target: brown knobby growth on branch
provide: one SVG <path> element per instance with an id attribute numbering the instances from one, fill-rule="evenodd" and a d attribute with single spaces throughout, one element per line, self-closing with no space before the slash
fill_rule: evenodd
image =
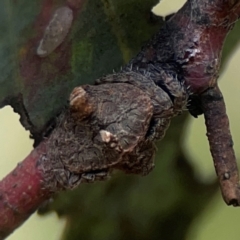
<path id="1" fill-rule="evenodd" d="M 77 186 L 81 183 L 107 179 L 114 169 L 119 169 L 129 173 L 147 175 L 153 168 L 154 142 L 162 138 L 172 118 L 188 108 L 191 114 L 195 116 L 204 113 L 210 145 L 223 196 L 226 203 L 236 206 L 240 205 L 238 174 L 231 136 L 223 99 L 217 85 L 222 48 L 226 35 L 232 28 L 240 13 L 240 1 L 224 0 L 189 0 L 182 9 L 169 19 L 156 35 L 151 39 L 135 58 L 117 74 L 109 75 L 97 80 L 95 86 L 85 85 L 74 89 L 70 97 L 70 104 L 56 120 L 56 125 L 49 138 L 43 142 L 11 173 L 0 183 L 0 239 L 6 237 L 17 227 L 46 199 L 52 194 L 63 189 L 70 189 Z"/>

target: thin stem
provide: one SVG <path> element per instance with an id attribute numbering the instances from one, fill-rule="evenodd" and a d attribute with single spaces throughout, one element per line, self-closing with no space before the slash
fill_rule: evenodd
<path id="1" fill-rule="evenodd" d="M 217 86 L 206 91 L 201 95 L 202 106 L 204 114 L 207 131 L 207 136 L 208 138 L 216 172 L 219 179 L 220 186 L 224 200 L 229 205 L 240 206 L 239 183 L 238 169 L 236 159 L 233 147 L 233 142 L 229 127 L 229 121 L 227 116 L 226 111 L 224 100 L 221 92 Z"/>

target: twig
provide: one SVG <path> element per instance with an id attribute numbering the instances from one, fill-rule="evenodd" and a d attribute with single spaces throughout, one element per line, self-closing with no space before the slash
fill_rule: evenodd
<path id="1" fill-rule="evenodd" d="M 216 172 L 219 179 L 220 186 L 224 200 L 228 205 L 239 206 L 240 204 L 240 197 L 239 180 L 238 171 L 235 154 L 233 148 L 233 142 L 231 134 L 229 128 L 229 121 L 227 116 L 226 111 L 224 100 L 221 92 L 217 86 L 206 91 L 201 95 L 202 108 L 204 113 L 205 122 L 207 129 L 207 136 L 208 138 Z"/>

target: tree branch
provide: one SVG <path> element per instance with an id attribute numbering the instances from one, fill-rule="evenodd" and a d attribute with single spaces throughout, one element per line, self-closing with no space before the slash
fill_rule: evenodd
<path id="1" fill-rule="evenodd" d="M 148 43 L 137 56 L 130 61 L 119 74 L 110 75 L 97 80 L 94 86 L 85 85 L 74 90 L 70 98 L 70 107 L 64 110 L 57 120 L 56 127 L 46 142 L 41 144 L 11 173 L 0 183 L 0 226 L 2 239 L 10 233 L 26 219 L 46 199 L 54 192 L 64 189 L 70 189 L 77 186 L 81 183 L 107 179 L 113 169 L 120 169 L 125 172 L 146 175 L 151 171 L 154 165 L 153 156 L 155 151 L 154 142 L 162 138 L 172 118 L 182 112 L 188 103 L 190 112 L 195 116 L 204 113 L 213 157 L 216 162 L 215 166 L 220 179 L 223 196 L 228 204 L 239 205 L 240 201 L 235 192 L 238 187 L 238 179 L 235 160 L 231 144 L 225 144 L 225 140 L 229 143 L 231 138 L 223 102 L 219 105 L 214 100 L 206 101 L 209 89 L 217 89 L 217 80 L 220 64 L 222 45 L 227 34 L 239 16 L 239 1 L 205 0 L 189 0 L 182 9 L 167 21 L 163 27 Z M 221 124 L 223 131 L 220 138 L 218 134 L 219 127 L 212 123 L 211 120 L 220 121 L 213 109 L 221 111 L 226 121 Z M 225 164 L 219 164 L 218 158 L 223 158 L 225 153 L 229 153 L 228 167 L 235 169 L 225 169 Z M 226 185 L 222 179 L 222 174 L 228 180 L 234 178 L 230 185 Z M 214 145 L 216 138 L 221 144 Z"/>
<path id="2" fill-rule="evenodd" d="M 238 169 L 235 154 L 233 148 L 233 142 L 229 127 L 229 121 L 226 112 L 225 104 L 221 92 L 217 86 L 215 88 L 211 88 L 204 92 L 201 96 L 202 105 L 207 129 L 207 136 L 209 141 L 210 147 L 211 152 L 213 157 L 215 169 L 219 179 L 220 186 L 224 200 L 228 205 L 239 206 L 240 202 L 239 179 Z"/>
<path id="3" fill-rule="evenodd" d="M 46 147 L 43 141 L 39 146 L 32 151 L 22 162 L 18 164 L 16 168 L 3 179 L 0 183 L 0 239 L 4 239 L 6 237 L 15 229 L 21 225 L 39 206 L 43 201 L 47 200 L 50 196 L 50 192 L 42 186 L 43 176 L 41 172 L 38 167 L 38 163 L 41 158 L 46 151 Z"/>

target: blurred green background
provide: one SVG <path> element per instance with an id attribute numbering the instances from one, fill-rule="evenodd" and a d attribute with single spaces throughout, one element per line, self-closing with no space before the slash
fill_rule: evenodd
<path id="1" fill-rule="evenodd" d="M 196 218 L 192 225 L 188 234 L 187 240 L 204 240 L 213 239 L 224 240 L 228 239 L 235 240 L 240 240 L 240 209 L 226 206 L 222 199 L 219 191 L 210 202 L 203 212 Z M 29 138 L 29 133 L 23 129 L 19 122 L 19 116 L 13 112 L 10 107 L 5 107 L 0 112 L 0 172 L 0 178 L 3 177 L 15 167 L 16 163 L 25 157 L 32 150 L 32 142 Z M 182 144 L 189 160 L 194 167 L 195 175 L 203 182 L 211 182 L 216 178 L 212 160 L 209 150 L 207 139 L 205 133 L 206 133 L 203 116 L 196 119 L 191 118 L 188 122 Z M 238 80 L 240 73 L 240 46 L 236 48 L 226 64 L 219 80 L 221 89 L 225 98 L 228 115 L 230 119 L 232 133 L 235 144 L 235 149 L 238 159 L 240 155 L 240 113 L 237 106 L 240 99 L 239 93 L 240 91 L 240 83 Z M 63 229 L 65 225 L 65 218 L 58 218 L 56 214 L 52 213 L 44 216 L 39 216 L 35 214 L 21 227 L 14 232 L 8 239 L 11 240 L 24 240 L 22 239 L 41 240 L 45 239 L 52 240 L 59 240 Z M 185 1 L 165 0 L 153 10 L 163 16 L 176 11 Z M 175 226 L 172 226 L 172 232 Z"/>

